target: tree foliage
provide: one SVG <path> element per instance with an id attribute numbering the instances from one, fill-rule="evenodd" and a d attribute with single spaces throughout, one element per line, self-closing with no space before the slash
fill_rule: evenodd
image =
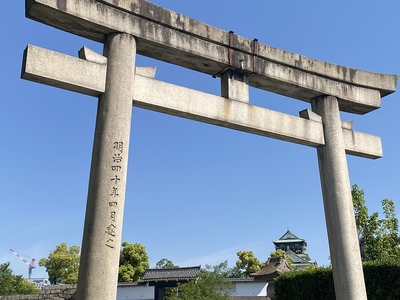
<path id="1" fill-rule="evenodd" d="M 120 253 L 120 259 L 119 274 L 118 278 L 119 282 L 139 281 L 147 268 L 149 268 L 148 256 L 145 247 L 139 243 L 131 244 L 125 241 L 122 245 L 123 248 Z"/>
<path id="2" fill-rule="evenodd" d="M 332 300 L 336 299 L 335 294 L 333 280 L 332 269 L 320 267 L 316 268 L 304 269 L 300 271 L 281 273 L 275 280 L 275 293 L 276 299 L 289 299 L 304 300 L 315 299 Z"/>
<path id="3" fill-rule="evenodd" d="M 178 293 L 174 294 L 168 296 L 168 298 L 164 297 L 164 299 L 169 300 L 228 300 L 230 299 L 228 291 L 229 287 L 231 284 L 226 277 L 228 270 L 227 266 L 227 262 L 225 262 L 213 267 L 206 265 L 206 269 L 202 270 L 199 274 L 197 279 L 184 284 L 180 284 L 178 287 Z"/>
<path id="4" fill-rule="evenodd" d="M 400 258 L 400 241 L 398 225 L 398 220 L 396 216 L 394 200 L 386 199 L 381 200 L 384 218 L 380 220 L 378 212 L 369 215 L 365 200 L 364 193 L 357 185 L 353 185 L 352 192 L 353 203 L 357 229 L 359 233 L 361 253 L 363 261 L 388 260 L 395 260 Z"/>
<path id="5" fill-rule="evenodd" d="M 71 246 L 69 249 L 65 242 L 64 242 L 56 246 L 56 249 L 49 254 L 48 258 L 42 258 L 39 262 L 39 266 L 45 267 L 47 272 L 49 276 L 49 281 L 53 284 L 61 283 L 71 284 L 76 283 L 78 279 L 78 275 L 80 255 L 80 246 Z"/>
<path id="6" fill-rule="evenodd" d="M 14 275 L 12 271 L 9 267 L 10 263 L 9 262 L 0 264 L 0 296 L 11 295 L 22 295 L 35 294 L 39 294 L 41 291 L 36 288 L 35 284 L 29 282 L 20 275 Z"/>
<path id="7" fill-rule="evenodd" d="M 270 253 L 270 257 L 285 257 L 286 254 L 284 250 L 280 249 L 276 249 L 278 250 L 273 251 Z"/>
<path id="8" fill-rule="evenodd" d="M 156 263 L 156 268 L 178 268 L 179 266 L 174 265 L 172 261 L 165 258 L 162 258 L 161 260 Z"/>
<path id="9" fill-rule="evenodd" d="M 238 253 L 237 251 L 238 260 L 236 261 L 236 265 L 231 269 L 231 273 L 229 277 L 238 278 L 246 277 L 250 276 L 250 274 L 260 271 L 265 265 L 265 263 L 260 262 L 254 255 L 252 251 L 239 251 Z"/>

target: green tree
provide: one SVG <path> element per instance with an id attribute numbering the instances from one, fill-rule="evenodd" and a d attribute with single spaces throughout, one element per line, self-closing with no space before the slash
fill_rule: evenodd
<path id="1" fill-rule="evenodd" d="M 156 268 L 178 268 L 179 266 L 174 265 L 172 261 L 165 258 L 162 258 L 161 260 L 156 263 Z"/>
<path id="2" fill-rule="evenodd" d="M 276 249 L 278 250 L 273 251 L 270 253 L 270 257 L 284 257 L 285 255 L 285 251 L 281 249 Z"/>
<path id="3" fill-rule="evenodd" d="M 364 191 L 356 185 L 353 185 L 352 190 L 352 194 L 356 225 L 359 233 L 362 261 L 389 260 L 397 260 L 400 256 L 400 241 L 398 225 L 398 221 L 395 210 L 395 205 L 393 201 L 389 199 L 383 199 L 381 203 L 382 203 L 384 218 L 380 220 L 378 212 L 369 215 L 364 195 Z"/>
<path id="4" fill-rule="evenodd" d="M 0 264 L 0 296 L 11 295 L 21 295 L 36 294 L 40 294 L 40 290 L 37 289 L 34 284 L 29 282 L 20 275 L 14 275 L 12 271 L 9 267 L 10 263 L 9 262 Z"/>
<path id="5" fill-rule="evenodd" d="M 120 253 L 119 274 L 118 278 L 119 282 L 139 281 L 147 268 L 149 268 L 148 256 L 145 247 L 139 243 L 131 244 L 125 241 L 122 245 L 123 248 Z"/>
<path id="6" fill-rule="evenodd" d="M 56 246 L 56 249 L 49 254 L 48 258 L 42 258 L 39 262 L 39 266 L 45 267 L 47 272 L 49 276 L 49 281 L 53 284 L 61 283 L 71 284 L 76 283 L 78 278 L 78 274 L 80 255 L 80 246 L 71 246 L 69 249 L 65 242 L 64 242 Z"/>
<path id="7" fill-rule="evenodd" d="M 231 272 L 229 277 L 238 278 L 246 277 L 250 276 L 250 274 L 260 271 L 265 265 L 265 263 L 260 262 L 254 255 L 252 251 L 239 251 L 238 253 L 237 251 L 238 261 L 237 259 L 236 264 L 231 270 Z"/>
<path id="8" fill-rule="evenodd" d="M 225 275 L 227 274 L 228 270 L 227 266 L 227 262 L 225 262 L 213 267 L 206 265 L 206 269 L 200 272 L 197 279 L 184 284 L 180 284 L 178 287 L 178 294 L 169 295 L 167 299 L 166 297 L 163 299 L 170 300 L 228 300 L 230 299 L 228 291 L 231 284 L 229 280 Z"/>

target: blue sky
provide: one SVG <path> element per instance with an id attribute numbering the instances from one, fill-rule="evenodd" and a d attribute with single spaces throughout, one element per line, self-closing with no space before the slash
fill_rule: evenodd
<path id="1" fill-rule="evenodd" d="M 288 229 L 308 242 L 308 254 L 321 265 L 329 264 L 329 253 L 319 177 L 316 150 L 311 148 L 191 121 L 140 109 L 133 108 L 133 113 L 123 236 L 123 241 L 145 245 L 152 268 L 162 258 L 167 258 L 180 266 L 215 264 L 228 260 L 230 265 L 235 264 L 237 251 L 251 250 L 261 260 L 266 260 L 273 249 L 272 241 L 278 239 Z M 2 34 L 0 54 L 2 64 L 0 69 L 1 101 L 0 115 L 2 210 L 3 233 L 0 239 L 0 263 L 9 261 L 15 274 L 27 275 L 27 267 L 10 252 L 10 248 L 38 260 L 46 256 L 61 242 L 80 246 L 82 235 L 97 104 L 98 99 L 20 79 L 22 52 L 28 43 L 75 56 L 83 45 L 101 53 L 101 45 L 24 18 L 24 1 L 6 0 L 0 15 Z M 381 73 L 400 74 L 400 4 L 399 0 L 365 1 L 253 1 L 245 3 L 237 0 L 199 1 L 153 0 L 156 4 L 217 27 L 292 52 L 333 63 Z M 400 145 L 399 132 L 400 92 L 383 98 L 381 108 L 364 116 L 342 114 L 342 120 L 354 120 L 354 130 L 382 136 L 384 155 L 383 159 L 371 160 L 348 156 L 350 181 L 364 189 L 370 212 L 381 211 L 380 200 L 388 197 L 396 201 L 399 216 Z M 219 95 L 219 79 L 138 56 L 136 66 L 157 66 L 156 79 Z M 310 105 L 306 103 L 257 90 L 250 89 L 250 103 L 295 115 Z M 37 267 L 33 272 L 33 277 L 46 277 L 45 268 Z"/>

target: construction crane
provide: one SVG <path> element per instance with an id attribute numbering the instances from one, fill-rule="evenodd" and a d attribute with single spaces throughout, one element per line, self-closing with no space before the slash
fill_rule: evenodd
<path id="1" fill-rule="evenodd" d="M 28 256 L 25 257 L 31 258 L 31 262 L 30 263 L 25 259 L 18 253 L 12 249 L 9 250 L 15 255 L 27 265 L 28 265 L 28 278 L 31 279 L 32 271 L 35 267 L 35 259 Z"/>

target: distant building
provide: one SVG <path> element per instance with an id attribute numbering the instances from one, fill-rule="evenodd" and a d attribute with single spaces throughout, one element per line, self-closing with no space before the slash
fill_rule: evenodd
<path id="1" fill-rule="evenodd" d="M 179 283 L 185 283 L 198 278 L 198 275 L 201 270 L 201 266 L 194 266 L 196 267 L 172 268 L 165 268 L 147 269 L 144 274 L 141 282 L 118 283 L 117 300 L 162 300 L 165 288 L 177 287 Z M 231 299 L 252 300 L 259 298 L 269 300 L 266 293 L 267 285 L 266 281 L 257 281 L 250 277 L 247 278 L 230 278 L 231 285 L 228 290 L 223 290 L 229 293 Z"/>
<path id="2" fill-rule="evenodd" d="M 27 279 L 29 282 L 34 283 L 37 289 L 43 290 L 44 286 L 49 285 L 50 285 L 50 281 L 46 278 L 30 278 L 32 279 Z"/>
<path id="3" fill-rule="evenodd" d="M 117 300 L 153 300 L 158 298 L 155 298 L 155 287 L 153 286 L 149 286 L 144 283 L 140 282 L 120 282 L 118 283 L 117 292 Z"/>
<path id="4" fill-rule="evenodd" d="M 276 250 L 280 249 L 285 251 L 286 255 L 291 258 L 296 269 L 299 270 L 312 265 L 316 265 L 316 262 L 311 260 L 306 250 L 307 246 L 307 242 L 305 240 L 300 238 L 295 235 L 288 229 L 287 231 L 279 240 L 273 241 Z"/>
<path id="5" fill-rule="evenodd" d="M 266 263 L 265 267 L 259 271 L 255 273 L 249 275 L 254 278 L 255 281 L 260 282 L 267 283 L 266 288 L 267 286 L 266 294 L 268 299 L 275 300 L 275 285 L 274 279 L 283 273 L 292 272 L 293 268 L 289 264 L 286 257 L 270 257 Z"/>
<path id="6" fill-rule="evenodd" d="M 191 280 L 195 280 L 201 270 L 201 266 L 194 266 L 196 267 L 172 268 L 160 268 L 146 269 L 142 278 L 142 282 L 148 286 L 154 288 L 154 300 L 162 300 L 164 295 L 164 289 L 167 288 L 176 287 L 180 284 L 189 282 Z"/>
<path id="7" fill-rule="evenodd" d="M 151 282 L 134 282 L 118 283 L 117 296 L 117 300 L 157 300 L 162 299 L 162 286 L 173 287 L 176 280 L 172 278 L 170 280 L 165 277 L 161 278 L 158 276 L 162 274 L 157 274 L 152 271 L 153 275 L 161 279 L 159 284 L 155 282 L 156 278 L 152 277 Z M 231 278 L 230 281 L 232 284 L 227 292 L 229 293 L 231 299 L 250 300 L 259 299 L 268 300 L 266 292 L 267 286 L 266 282 L 255 281 L 254 278 Z M 187 270 L 181 270 L 177 269 L 175 273 L 186 273 Z M 177 280 L 180 281 L 181 277 Z M 162 270 L 161 268 L 156 270 Z"/>
<path id="8" fill-rule="evenodd" d="M 228 292 L 231 299 L 236 299 L 236 298 L 245 300 L 246 299 L 254 299 L 254 297 L 262 297 L 262 299 L 268 300 L 267 293 L 266 288 L 267 290 L 267 282 L 257 281 L 252 277 L 247 277 L 245 278 L 229 278 L 230 284 L 231 282 L 230 288 L 225 292 Z"/>

